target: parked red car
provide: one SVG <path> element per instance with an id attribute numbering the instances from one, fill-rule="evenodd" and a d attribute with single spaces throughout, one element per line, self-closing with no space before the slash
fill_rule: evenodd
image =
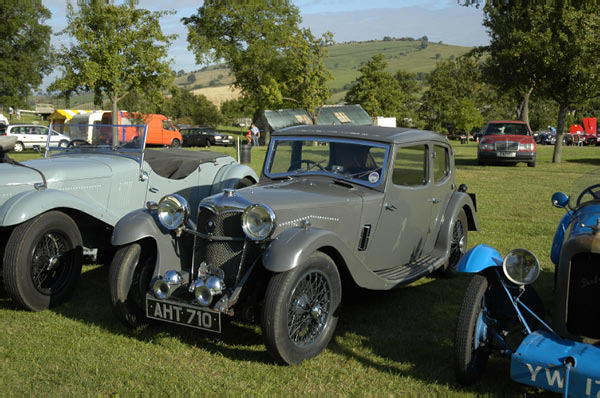
<path id="1" fill-rule="evenodd" d="M 504 120 L 500 121 L 490 121 L 483 130 L 483 134 L 479 143 L 477 156 L 478 164 L 482 165 L 489 162 L 509 162 L 514 163 L 523 162 L 527 163 L 529 167 L 535 167 L 536 163 L 536 144 L 529 126 L 526 122 L 514 120 Z"/>

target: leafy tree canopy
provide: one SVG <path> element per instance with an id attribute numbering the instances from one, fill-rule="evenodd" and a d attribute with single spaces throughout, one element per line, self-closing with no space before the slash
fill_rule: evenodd
<path id="1" fill-rule="evenodd" d="M 326 47 L 331 41 L 331 36 L 327 34 L 320 38 L 316 38 L 306 29 L 298 28 L 301 21 L 298 9 L 287 0 L 268 0 L 257 2 L 227 2 L 215 0 L 206 0 L 194 16 L 182 19 L 188 29 L 188 37 L 189 47 L 195 54 L 197 62 L 201 64 L 223 60 L 230 69 L 234 79 L 234 85 L 242 90 L 243 95 L 250 98 L 258 105 L 259 110 L 280 106 L 290 101 L 305 109 L 312 109 L 314 104 L 321 105 L 329 96 L 323 85 L 331 76 L 322 63 Z"/>
<path id="2" fill-rule="evenodd" d="M 171 89 L 171 94 L 170 98 L 166 99 L 162 106 L 159 108 L 159 112 L 177 121 L 185 121 L 197 125 L 215 125 L 222 122 L 223 118 L 218 108 L 203 95 L 195 95 L 187 90 L 182 90 L 175 87 Z"/>
<path id="3" fill-rule="evenodd" d="M 112 103 L 113 115 L 113 122 L 116 122 L 116 114 L 119 101 L 127 94 L 135 91 L 143 94 L 147 103 L 159 104 L 162 100 L 162 90 L 168 87 L 173 79 L 173 75 L 166 57 L 168 48 L 175 36 L 167 36 L 162 33 L 159 21 L 161 17 L 171 13 L 167 11 L 155 12 L 135 8 L 136 1 L 132 0 L 122 5 L 114 5 L 102 0 L 79 1 L 77 10 L 68 2 L 67 7 L 67 28 L 61 33 L 71 36 L 73 43 L 70 47 L 62 46 L 58 60 L 63 73 L 61 77 L 51 85 L 51 89 L 60 91 L 67 98 L 74 93 L 92 91 L 95 95 L 95 102 L 101 105 L 103 96 L 107 96 Z"/>
<path id="4" fill-rule="evenodd" d="M 25 106 L 27 96 L 41 84 L 43 76 L 51 71 L 51 48 L 50 44 L 51 28 L 44 23 L 51 15 L 48 9 L 43 6 L 40 0 L 35 1 L 3 1 L 0 7 L 0 38 L 0 68 L 2 75 L 0 82 L 0 103 L 6 107 L 11 106 Z"/>

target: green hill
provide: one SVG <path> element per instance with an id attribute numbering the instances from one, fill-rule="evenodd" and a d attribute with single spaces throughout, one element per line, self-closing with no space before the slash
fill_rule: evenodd
<path id="1" fill-rule="evenodd" d="M 383 53 L 388 64 L 387 70 L 392 74 L 401 69 L 411 73 L 426 73 L 432 71 L 438 61 L 461 56 L 472 48 L 428 42 L 426 48 L 422 48 L 422 40 L 402 39 L 391 39 L 393 40 L 344 43 L 332 45 L 325 63 L 335 78 L 327 83 L 332 92 L 331 103 L 341 102 L 351 83 L 360 75 L 359 68 L 376 54 Z M 213 66 L 197 71 L 178 76 L 174 83 L 182 88 L 191 89 L 232 84 L 233 80 L 228 70 L 222 66 Z M 194 83 L 189 83 L 188 78 L 191 73 L 195 75 Z"/>

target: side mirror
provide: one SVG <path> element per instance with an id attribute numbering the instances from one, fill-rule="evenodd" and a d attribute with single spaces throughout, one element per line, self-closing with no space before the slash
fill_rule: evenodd
<path id="1" fill-rule="evenodd" d="M 565 208 L 567 205 L 569 201 L 569 196 L 562 192 L 557 192 L 552 195 L 552 196 L 551 200 L 553 205 L 554 206 L 558 208 Z"/>

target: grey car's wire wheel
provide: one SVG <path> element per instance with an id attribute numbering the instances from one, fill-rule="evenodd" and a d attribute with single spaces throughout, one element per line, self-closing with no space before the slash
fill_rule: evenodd
<path id="1" fill-rule="evenodd" d="M 143 253 L 141 245 L 137 243 L 133 243 L 119 248 L 114 257 L 109 270 L 109 289 L 111 302 L 113 310 L 118 319 L 127 326 L 133 328 L 139 328 L 147 326 L 149 322 L 145 312 L 145 297 L 150 285 L 155 265 L 155 260 L 154 256 Z"/>
<path id="2" fill-rule="evenodd" d="M 274 275 L 271 279 L 267 288 L 263 309 L 261 326 L 266 347 L 270 355 L 280 363 L 293 365 L 315 356 L 325 349 L 332 337 L 338 320 L 337 312 L 341 299 L 341 283 L 338 271 L 333 261 L 326 255 L 317 253 L 292 270 Z"/>
<path id="3" fill-rule="evenodd" d="M 59 304 L 67 300 L 73 291 L 81 271 L 82 261 L 82 239 L 78 228 L 74 221 L 67 215 L 59 211 L 50 211 L 17 226 L 12 232 L 6 246 L 3 261 L 3 274 L 5 287 L 10 296 L 21 306 L 32 311 L 40 311 Z"/>
<path id="4" fill-rule="evenodd" d="M 485 319 L 487 309 L 486 304 L 486 292 L 488 288 L 488 281 L 486 277 L 476 273 L 469 284 L 465 293 L 459 314 L 454 343 L 455 355 L 455 372 L 457 380 L 462 384 L 467 385 L 473 384 L 480 378 L 486 367 L 489 354 L 489 349 L 485 346 L 488 335 Z"/>
<path id="5" fill-rule="evenodd" d="M 451 230 L 449 253 L 448 262 L 447 266 L 438 272 L 438 276 L 445 277 L 452 277 L 457 275 L 458 264 L 466 251 L 468 242 L 468 221 L 464 209 L 461 209 L 457 215 Z"/>

